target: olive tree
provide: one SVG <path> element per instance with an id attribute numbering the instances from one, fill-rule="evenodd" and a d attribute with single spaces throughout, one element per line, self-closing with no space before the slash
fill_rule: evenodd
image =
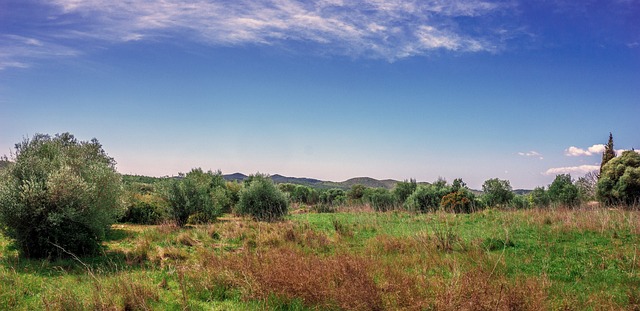
<path id="1" fill-rule="evenodd" d="M 171 182 L 166 192 L 167 200 L 170 205 L 170 211 L 173 218 L 179 226 L 185 226 L 191 217 L 195 218 L 197 222 L 206 222 L 215 220 L 227 206 L 231 204 L 231 200 L 227 194 L 225 182 L 220 171 L 214 172 L 209 171 L 205 173 L 201 168 L 194 168 L 181 179 L 176 179 Z"/>
<path id="2" fill-rule="evenodd" d="M 31 258 L 62 257 L 72 254 L 78 255 L 95 254 L 101 249 L 101 242 L 112 224 L 122 212 L 122 189 L 121 176 L 116 172 L 114 159 L 108 156 L 96 138 L 89 141 L 78 141 L 72 134 L 64 133 L 53 136 L 38 134 L 15 145 L 14 163 L 4 170 L 0 179 L 0 227 L 6 236 L 11 238 L 22 255 Z"/>
<path id="3" fill-rule="evenodd" d="M 483 198 L 488 206 L 507 205 L 514 197 L 514 193 L 512 192 L 512 188 L 508 180 L 501 180 L 497 178 L 493 178 L 485 181 L 482 186 L 484 194 Z"/>
<path id="4" fill-rule="evenodd" d="M 240 196 L 237 208 L 237 212 L 242 215 L 247 215 L 252 217 L 257 220 L 264 221 L 272 221 L 282 219 L 288 212 L 288 201 L 286 195 L 280 190 L 276 186 L 270 178 L 266 175 L 256 174 L 251 177 L 251 182 L 240 192 Z"/>

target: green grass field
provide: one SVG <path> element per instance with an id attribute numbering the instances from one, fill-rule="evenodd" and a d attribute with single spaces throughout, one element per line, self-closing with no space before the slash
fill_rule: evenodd
<path id="1" fill-rule="evenodd" d="M 520 211 L 488 210 L 472 214 L 415 214 L 403 212 L 376 213 L 372 212 L 308 213 L 291 214 L 285 222 L 263 223 L 232 217 L 221 218 L 217 223 L 180 229 L 172 225 L 148 226 L 120 224 L 114 226 L 102 256 L 53 261 L 21 259 L 6 238 L 0 236 L 0 309 L 21 310 L 185 310 L 304 310 L 309 309 L 344 310 L 587 310 L 640 309 L 640 212 L 611 209 L 535 210 Z"/>

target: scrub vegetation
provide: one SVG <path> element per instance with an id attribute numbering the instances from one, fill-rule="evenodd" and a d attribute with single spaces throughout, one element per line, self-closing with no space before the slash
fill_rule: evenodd
<path id="1" fill-rule="evenodd" d="M 570 175 L 558 175 L 550 186 L 536 188 L 526 195 L 514 194 L 508 180 L 490 179 L 484 183 L 482 195 L 468 188 L 460 178 L 449 183 L 442 178 L 428 185 L 411 180 L 397 183 L 392 190 L 355 184 L 349 189 L 317 189 L 303 185 L 275 184 L 268 176 L 256 174 L 242 181 L 224 181 L 220 172 L 205 172 L 198 168 L 175 177 L 159 178 L 117 175 L 113 163 L 96 140 L 82 143 L 67 133 L 51 137 L 41 134 L 20 144 L 15 156 L 0 172 L 0 309 L 23 310 L 258 310 L 631 310 L 640 308 L 640 218 L 638 190 L 640 155 L 630 151 L 608 160 L 598 177 L 586 176 L 574 181 Z M 73 248 L 77 240 L 83 247 Z"/>

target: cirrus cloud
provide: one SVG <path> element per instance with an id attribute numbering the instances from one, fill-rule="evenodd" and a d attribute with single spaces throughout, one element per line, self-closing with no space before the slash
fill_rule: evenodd
<path id="1" fill-rule="evenodd" d="M 47 11 L 36 21 L 26 17 L 15 21 L 25 30 L 35 23 L 48 26 L 36 29 L 28 35 L 5 33 L 9 35 L 20 35 L 49 46 L 61 47 L 74 50 L 94 44 L 99 45 L 145 40 L 158 41 L 179 39 L 214 46 L 259 45 L 288 45 L 292 42 L 304 43 L 312 53 L 392 60 L 426 54 L 432 51 L 469 52 L 498 52 L 513 35 L 504 25 L 496 26 L 491 21 L 493 17 L 514 8 L 514 3 L 500 0 L 420 0 L 398 1 L 369 0 L 359 1 L 325 0 L 305 1 L 283 0 L 155 0 L 133 1 L 89 0 L 51 0 L 35 2 L 39 11 Z M 0 67 L 24 67 L 33 58 L 44 58 L 42 46 L 26 52 L 32 57 L 22 57 L 24 49 L 16 49 L 14 45 L 4 46 L 4 55 L 0 56 Z"/>

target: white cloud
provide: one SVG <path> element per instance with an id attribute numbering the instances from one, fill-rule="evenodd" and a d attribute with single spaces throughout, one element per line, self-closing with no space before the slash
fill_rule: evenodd
<path id="1" fill-rule="evenodd" d="M 473 24 L 498 12 L 511 8 L 513 4 L 479 0 L 368 0 L 358 1 L 328 0 L 303 1 L 285 0 L 238 0 L 232 1 L 180 0 L 113 1 L 109 0 L 50 0 L 44 7 L 53 8 L 48 21 L 56 24 L 31 42 L 33 47 L 46 47 L 48 42 L 56 42 L 51 38 L 61 38 L 72 41 L 70 46 L 83 46 L 84 41 L 96 39 L 113 43 L 176 37 L 211 45 L 229 46 L 246 44 L 277 45 L 293 41 L 315 43 L 315 52 L 361 57 L 386 59 L 390 61 L 415 55 L 421 55 L 437 50 L 463 52 L 496 51 L 500 49 L 502 40 L 508 36 L 497 32 L 483 23 Z M 458 17 L 465 17 L 465 24 L 458 23 Z"/>
<path id="2" fill-rule="evenodd" d="M 537 158 L 541 160 L 545 158 L 538 152 L 534 151 L 530 151 L 528 152 L 518 152 L 517 154 L 521 156 L 529 157 L 533 157 Z"/>
<path id="3" fill-rule="evenodd" d="M 573 146 L 570 147 L 565 150 L 565 155 L 568 156 L 590 156 L 603 153 L 605 149 L 605 145 L 601 144 L 595 144 L 585 150 L 585 149 L 580 148 Z"/>
<path id="4" fill-rule="evenodd" d="M 551 168 L 550 168 L 542 174 L 547 175 L 569 174 L 576 175 L 583 175 L 593 171 L 596 171 L 600 169 L 600 166 L 596 165 L 581 165 L 579 166 Z"/>
<path id="5" fill-rule="evenodd" d="M 587 150 L 573 146 L 570 147 L 565 150 L 565 156 L 573 156 L 575 157 L 580 156 L 584 156 L 601 155 L 605 150 L 605 144 L 596 144 L 586 149 Z M 616 156 L 621 155 L 627 149 L 615 149 Z M 636 152 L 640 152 L 637 149 Z"/>

